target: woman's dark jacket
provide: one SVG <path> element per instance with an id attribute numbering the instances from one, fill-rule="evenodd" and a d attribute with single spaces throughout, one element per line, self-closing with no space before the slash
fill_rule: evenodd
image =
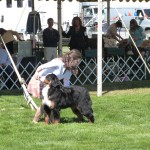
<path id="1" fill-rule="evenodd" d="M 70 38 L 70 40 L 69 45 L 70 49 L 74 49 L 83 50 L 87 48 L 88 46 L 88 38 L 85 34 L 86 30 L 86 27 L 80 26 L 80 30 L 79 31 L 75 31 L 75 27 L 71 26 L 70 26 L 69 30 L 66 34 L 63 30 L 62 34 L 64 37 L 69 38 Z"/>

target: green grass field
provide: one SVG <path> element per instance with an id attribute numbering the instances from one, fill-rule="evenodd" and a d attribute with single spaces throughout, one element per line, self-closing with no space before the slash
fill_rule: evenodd
<path id="1" fill-rule="evenodd" d="M 114 83 L 112 84 L 108 83 L 103 86 L 103 96 L 99 97 L 96 96 L 96 86 L 87 85 L 88 90 L 89 89 L 93 104 L 93 108 L 95 116 L 95 124 L 90 124 L 86 122 L 82 123 L 78 123 L 76 120 L 76 116 L 73 114 L 69 108 L 62 110 L 61 115 L 61 123 L 58 125 L 45 125 L 42 119 L 38 124 L 32 123 L 32 119 L 35 113 L 27 104 L 22 94 L 22 91 L 0 91 L 0 150 L 21 150 L 19 149 L 28 150 L 149 150 L 150 148 L 150 81 L 141 81 L 118 83 Z M 34 100 L 39 107 L 40 104 L 40 100 L 34 98 Z"/>

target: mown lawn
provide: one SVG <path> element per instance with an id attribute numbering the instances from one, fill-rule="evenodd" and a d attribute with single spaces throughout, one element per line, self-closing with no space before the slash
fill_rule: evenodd
<path id="1" fill-rule="evenodd" d="M 21 150 L 19 149 L 28 150 L 119 150 L 146 150 L 150 149 L 150 82 L 149 80 L 147 81 L 143 81 L 107 84 L 103 85 L 103 96 L 99 97 L 96 96 L 96 86 L 87 86 L 90 91 L 91 99 L 92 97 L 93 106 L 95 117 L 95 124 L 90 124 L 86 122 L 82 123 L 78 123 L 76 120 L 76 116 L 72 113 L 70 109 L 62 110 L 61 115 L 61 124 L 57 125 L 45 125 L 42 119 L 39 124 L 32 123 L 32 119 L 35 113 L 26 103 L 21 91 L 14 90 L 12 91 L 5 91 L 7 90 L 0 91 L 0 150 Z M 34 100 L 39 107 L 40 104 L 40 100 L 34 98 Z"/>

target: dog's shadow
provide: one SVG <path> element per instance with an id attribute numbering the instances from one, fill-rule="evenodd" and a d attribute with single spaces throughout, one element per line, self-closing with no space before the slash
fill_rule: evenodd
<path id="1" fill-rule="evenodd" d="M 78 118 L 73 117 L 73 118 L 66 117 L 62 117 L 60 120 L 60 123 L 64 124 L 71 123 L 87 123 L 89 122 L 85 119 L 81 122 L 79 122 Z M 44 122 L 44 118 L 42 118 L 41 117 L 40 122 Z M 51 124 L 51 123 L 50 122 L 50 124 Z"/>
<path id="2" fill-rule="evenodd" d="M 79 122 L 78 118 L 73 117 L 73 118 L 66 117 L 62 117 L 60 120 L 60 123 L 85 123 L 89 122 L 85 119 L 81 122 Z"/>

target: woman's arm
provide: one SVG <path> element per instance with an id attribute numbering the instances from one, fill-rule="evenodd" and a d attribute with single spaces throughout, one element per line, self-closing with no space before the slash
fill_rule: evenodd
<path id="1" fill-rule="evenodd" d="M 64 31 L 62 31 L 62 35 L 67 38 L 69 38 L 72 34 L 72 27 L 70 27 L 68 32 L 67 33 Z"/>
<path id="2" fill-rule="evenodd" d="M 68 78 L 64 78 L 63 81 L 65 87 L 71 86 L 70 85 L 70 79 Z"/>
<path id="3" fill-rule="evenodd" d="M 73 73 L 69 72 L 66 71 L 64 75 L 63 82 L 64 86 L 66 87 L 70 86 L 70 79 L 72 74 Z"/>
<path id="4" fill-rule="evenodd" d="M 38 80 L 43 74 L 47 73 L 48 75 L 48 71 L 50 74 L 49 70 L 54 70 L 52 69 L 58 68 L 58 66 L 57 62 L 50 61 L 50 62 L 40 65 L 36 70 L 35 75 L 36 73 L 35 78 Z"/>
<path id="5" fill-rule="evenodd" d="M 124 39 L 117 33 L 116 36 L 122 40 Z"/>
<path id="6" fill-rule="evenodd" d="M 119 42 L 120 42 L 119 37 L 122 41 L 123 39 L 117 32 L 117 28 L 114 26 L 110 26 L 110 32 L 113 38 Z"/>
<path id="7" fill-rule="evenodd" d="M 133 39 L 135 42 L 142 41 L 146 38 L 146 37 L 145 33 L 142 27 L 139 27 L 139 29 L 138 27 L 136 31 L 133 35 Z"/>
<path id="8" fill-rule="evenodd" d="M 112 37 L 119 42 L 121 41 L 118 39 L 121 37 L 117 35 L 119 34 L 114 34 Z M 119 38 L 117 38 L 118 36 Z M 121 38 L 122 40 L 122 37 Z"/>

